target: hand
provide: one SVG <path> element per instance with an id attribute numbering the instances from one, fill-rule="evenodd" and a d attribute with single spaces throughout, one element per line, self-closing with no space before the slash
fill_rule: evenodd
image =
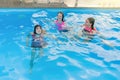
<path id="1" fill-rule="evenodd" d="M 29 44 L 29 38 L 27 36 L 26 41 L 26 45 L 28 48 Z"/>
<path id="2" fill-rule="evenodd" d="M 27 42 L 26 44 L 27 48 L 29 45 Z"/>

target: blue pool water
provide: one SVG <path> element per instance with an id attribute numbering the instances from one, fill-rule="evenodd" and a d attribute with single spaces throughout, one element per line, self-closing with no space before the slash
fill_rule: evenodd
<path id="1" fill-rule="evenodd" d="M 120 9 L 0 9 L 0 28 L 1 26 L 0 33 L 0 80 L 120 80 L 120 26 Z M 63 11 L 65 15 L 65 20 L 68 25 L 69 26 L 73 28 L 73 32 L 77 31 L 79 27 L 79 26 L 83 24 L 86 18 L 90 17 L 94 17 L 96 21 L 95 25 L 100 32 L 104 35 L 109 42 L 113 44 L 113 46 L 111 47 L 103 43 L 99 37 L 95 36 L 93 40 L 89 42 L 85 42 L 81 39 L 77 41 L 77 42 L 68 38 L 66 38 L 55 30 L 53 21 L 56 19 L 57 12 L 60 12 L 58 11 Z M 33 28 L 35 24 L 40 24 L 47 32 L 48 33 L 53 34 L 58 37 L 59 37 L 61 41 L 60 45 L 55 39 L 45 37 L 48 44 L 43 50 L 45 54 L 41 57 L 35 58 L 34 62 L 34 65 L 31 74 L 29 70 L 30 66 L 29 64 L 31 59 L 31 48 L 26 46 L 26 37 L 29 32 L 33 31 Z"/>

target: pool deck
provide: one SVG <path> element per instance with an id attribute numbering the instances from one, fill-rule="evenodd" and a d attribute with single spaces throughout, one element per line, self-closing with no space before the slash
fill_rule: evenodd
<path id="1" fill-rule="evenodd" d="M 68 6 L 63 3 L 42 3 L 28 2 L 23 2 L 19 0 L 0 0 L 0 8 L 49 8 L 47 7 L 56 8 L 54 7 L 59 8 L 66 7 Z"/>
<path id="2" fill-rule="evenodd" d="M 63 0 L 64 2 L 65 3 L 58 2 L 62 0 L 57 1 L 59 0 L 53 0 L 55 1 L 51 0 L 48 0 L 53 2 L 48 3 L 47 0 L 0 0 L 0 8 L 69 8 L 73 7 L 78 8 L 76 7 L 81 8 L 120 8 L 120 3 L 119 3 L 120 1 L 118 0 L 109 1 L 109 2 L 103 0 L 97 1 L 99 0 L 85 0 L 87 1 L 81 0 Z"/>

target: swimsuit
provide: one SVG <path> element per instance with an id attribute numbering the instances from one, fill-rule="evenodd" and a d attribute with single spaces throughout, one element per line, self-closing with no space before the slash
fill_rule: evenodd
<path id="1" fill-rule="evenodd" d="M 84 30 L 83 28 L 84 31 L 89 33 L 93 33 L 93 30 L 97 31 L 96 30 L 95 28 L 93 29 L 87 26 L 85 26 Z"/>
<path id="2" fill-rule="evenodd" d="M 31 47 L 38 48 L 42 48 L 43 44 L 43 38 L 41 34 L 33 34 L 32 37 L 32 42 Z"/>
<path id="3" fill-rule="evenodd" d="M 63 28 L 63 27 L 65 23 L 63 21 L 60 23 L 59 24 L 58 20 L 54 21 L 56 22 L 56 25 L 59 31 L 64 29 Z"/>
<path id="4" fill-rule="evenodd" d="M 65 24 L 63 20 L 60 24 L 58 21 L 59 20 L 56 20 L 56 24 L 57 28 L 60 32 L 68 32 L 70 30 L 64 29 L 63 28 L 63 27 Z"/>

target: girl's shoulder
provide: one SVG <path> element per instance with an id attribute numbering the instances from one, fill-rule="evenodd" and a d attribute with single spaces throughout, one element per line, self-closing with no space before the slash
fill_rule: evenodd
<path id="1" fill-rule="evenodd" d="M 55 20 L 54 23 L 58 23 L 58 20 Z"/>
<path id="2" fill-rule="evenodd" d="M 99 33 L 99 32 L 94 26 L 94 29 L 92 31 L 93 34 Z"/>
<path id="3" fill-rule="evenodd" d="M 57 20 L 53 21 L 56 23 L 65 23 L 65 21 L 60 21 L 60 22 Z"/>
<path id="4" fill-rule="evenodd" d="M 98 31 L 95 26 L 93 30 L 95 31 Z"/>
<path id="5" fill-rule="evenodd" d="M 34 35 L 34 33 L 32 32 L 29 33 L 32 35 Z"/>

